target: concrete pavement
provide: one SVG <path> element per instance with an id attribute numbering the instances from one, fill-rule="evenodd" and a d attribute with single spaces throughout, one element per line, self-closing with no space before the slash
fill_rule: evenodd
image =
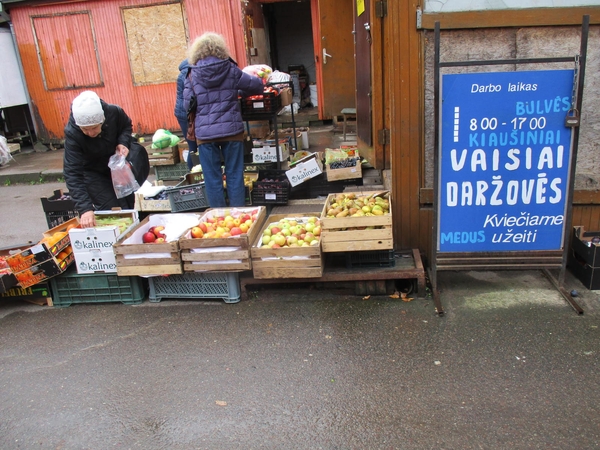
<path id="1" fill-rule="evenodd" d="M 432 299 L 426 295 L 407 302 L 385 296 L 358 297 L 342 286 L 324 289 L 313 286 L 269 286 L 252 292 L 249 300 L 231 305 L 219 301 L 173 300 L 130 306 L 119 304 L 84 304 L 52 309 L 28 303 L 1 300 L 0 314 L 0 449 L 288 449 L 587 449 L 600 447 L 600 359 L 600 303 L 597 291 L 588 291 L 568 272 L 564 287 L 580 291 L 577 300 L 586 313 L 578 316 L 540 271 L 500 272 L 439 272 L 438 279 L 445 316 L 436 316 Z M 0 203 L 0 246 L 36 240 L 47 227 L 39 198 L 65 186 L 63 181 L 39 184 L 2 184 Z M 47 153 L 34 154 L 48 166 Z"/>

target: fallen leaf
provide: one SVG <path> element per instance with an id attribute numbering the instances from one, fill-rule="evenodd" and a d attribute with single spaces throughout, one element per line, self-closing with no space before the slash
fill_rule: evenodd
<path id="1" fill-rule="evenodd" d="M 361 299 L 366 300 L 370 299 L 370 295 L 366 295 L 368 296 L 365 296 Z"/>
<path id="2" fill-rule="evenodd" d="M 405 302 L 409 302 L 413 300 L 413 298 L 409 298 L 406 293 L 401 293 L 401 299 Z"/>
<path id="3" fill-rule="evenodd" d="M 225 401 L 217 400 L 215 403 L 220 406 L 227 406 L 227 402 Z"/>
<path id="4" fill-rule="evenodd" d="M 400 297 L 399 292 L 397 291 L 396 291 L 388 297 L 395 299 L 401 298 Z"/>

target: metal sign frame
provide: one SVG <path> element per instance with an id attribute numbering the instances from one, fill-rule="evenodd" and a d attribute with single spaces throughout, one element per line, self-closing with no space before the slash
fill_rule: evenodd
<path id="1" fill-rule="evenodd" d="M 589 16 L 585 15 L 582 22 L 580 54 L 570 57 L 506 59 L 497 60 L 440 62 L 440 22 L 435 22 L 434 83 L 435 149 L 434 154 L 434 191 L 431 253 L 429 274 L 436 311 L 441 317 L 444 313 L 437 287 L 437 270 L 526 270 L 541 269 L 565 299 L 578 314 L 583 314 L 583 310 L 563 287 L 571 235 L 572 207 L 574 184 L 579 136 L 579 126 L 575 126 L 572 131 L 571 162 L 569 170 L 569 180 L 566 199 L 566 210 L 563 233 L 563 250 L 510 251 L 500 252 L 438 252 L 439 210 L 440 160 L 440 69 L 450 67 L 481 66 L 513 64 L 531 64 L 572 62 L 579 65 L 576 89 L 576 110 L 581 112 L 589 29 Z M 557 279 L 548 271 L 558 268 L 559 274 Z"/>

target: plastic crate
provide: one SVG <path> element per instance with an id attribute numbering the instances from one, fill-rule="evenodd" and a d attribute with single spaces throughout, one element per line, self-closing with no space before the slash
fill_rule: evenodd
<path id="1" fill-rule="evenodd" d="M 252 205 L 261 205 L 263 206 L 275 204 L 287 204 L 290 190 L 290 185 L 284 170 L 259 170 L 258 180 L 253 183 L 253 188 L 251 193 L 252 199 Z M 268 179 L 273 181 L 264 181 Z"/>
<path id="2" fill-rule="evenodd" d="M 275 169 L 276 171 L 277 164 L 276 162 L 258 163 L 248 162 L 247 164 L 245 161 L 244 166 L 244 171 L 247 172 L 258 172 L 261 170 L 271 170 Z"/>
<path id="3" fill-rule="evenodd" d="M 42 197 L 41 200 L 43 210 L 46 216 L 47 223 L 49 228 L 53 228 L 79 215 L 77 210 L 76 210 L 74 201 L 70 198 L 62 200 L 60 198 L 64 195 L 69 196 L 68 192 L 63 193 L 63 190 L 55 190 L 52 196 L 48 197 Z"/>
<path id="4" fill-rule="evenodd" d="M 236 303 L 240 301 L 240 291 L 239 274 L 236 272 L 216 272 L 212 273 L 194 272 L 189 272 L 179 275 L 174 275 L 154 277 L 149 277 L 149 302 L 160 302 L 162 298 L 202 298 L 223 299 L 225 303 Z"/>
<path id="5" fill-rule="evenodd" d="M 190 185 L 186 184 L 171 188 L 166 189 L 165 192 L 170 202 L 171 208 L 171 212 L 196 211 L 202 210 L 208 208 L 209 204 L 206 195 L 204 182 Z"/>
<path id="6" fill-rule="evenodd" d="M 309 196 L 313 198 L 321 196 L 327 196 L 331 193 L 340 193 L 344 192 L 345 188 L 349 186 L 363 186 L 363 178 L 332 181 L 328 181 L 325 173 L 322 174 L 314 177 L 302 184 L 307 184 Z"/>
<path id="7" fill-rule="evenodd" d="M 129 276 L 118 276 L 114 274 L 77 274 L 76 269 L 72 267 L 64 273 L 50 279 L 53 303 L 55 307 L 66 307 L 72 304 L 118 302 L 129 305 L 142 303 L 145 297 L 144 281 L 141 277 Z"/>
<path id="8" fill-rule="evenodd" d="M 47 222 L 49 229 L 53 228 L 61 224 L 66 222 L 71 219 L 79 216 L 78 212 L 74 210 L 64 211 L 61 212 L 57 211 L 53 211 L 45 212 Z"/>
<path id="9" fill-rule="evenodd" d="M 251 116 L 255 115 L 259 116 L 264 114 L 275 113 L 281 108 L 281 96 L 272 92 L 264 92 L 261 99 L 254 99 L 246 98 L 240 100 L 242 114 L 245 120 L 251 120 Z"/>
<path id="10" fill-rule="evenodd" d="M 186 162 L 182 163 L 170 165 L 154 166 L 156 178 L 158 180 L 178 180 L 186 176 L 189 171 Z"/>
<path id="11" fill-rule="evenodd" d="M 348 269 L 366 267 L 395 267 L 395 261 L 394 250 L 390 249 L 388 250 L 366 251 L 345 252 L 345 256 L 346 268 Z"/>
<path id="12" fill-rule="evenodd" d="M 46 212 L 61 212 L 75 210 L 75 204 L 73 200 L 69 198 L 64 200 L 59 200 L 63 196 L 69 196 L 70 194 L 61 190 L 55 190 L 52 196 L 48 197 L 43 197 L 40 199 L 42 204 L 43 210 Z"/>

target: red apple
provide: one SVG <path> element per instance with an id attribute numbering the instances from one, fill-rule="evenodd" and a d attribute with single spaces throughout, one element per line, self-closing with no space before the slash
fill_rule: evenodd
<path id="1" fill-rule="evenodd" d="M 147 231 L 149 232 L 144 233 L 142 237 L 143 244 L 144 243 L 151 243 L 155 242 L 156 238 L 156 237 L 153 232 Z"/>
<path id="2" fill-rule="evenodd" d="M 237 236 L 242 234 L 242 231 L 240 227 L 233 227 L 230 231 L 231 236 Z"/>
<path id="3" fill-rule="evenodd" d="M 151 230 L 156 236 L 157 237 L 163 237 L 164 239 L 165 235 L 161 232 L 166 228 L 163 226 L 156 226 Z"/>
<path id="4" fill-rule="evenodd" d="M 206 222 L 203 222 L 198 225 L 198 227 L 203 231 L 201 232 L 205 233 L 209 230 L 207 230 L 207 226 Z"/>

